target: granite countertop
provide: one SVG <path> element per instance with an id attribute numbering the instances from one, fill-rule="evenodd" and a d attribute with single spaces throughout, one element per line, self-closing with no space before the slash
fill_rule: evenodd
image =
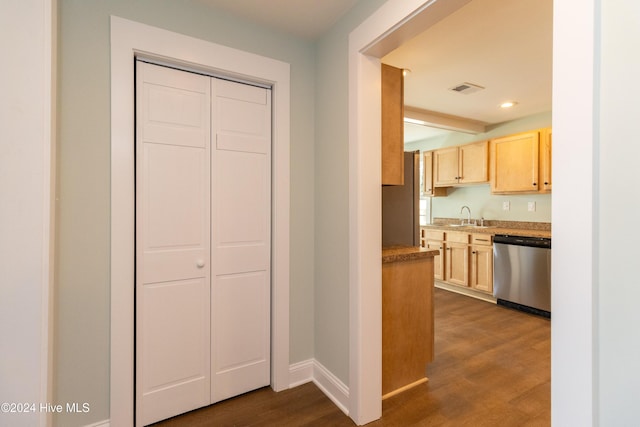
<path id="1" fill-rule="evenodd" d="M 421 225 L 421 228 L 439 230 L 449 232 L 458 231 L 468 233 L 488 234 L 493 235 L 500 234 L 504 234 L 516 236 L 525 236 L 551 238 L 551 223 L 504 221 L 485 221 L 486 227 L 472 226 L 457 226 L 461 223 L 459 219 L 434 219 L 434 224 L 426 225 Z"/>
<path id="2" fill-rule="evenodd" d="M 439 250 L 435 249 L 429 249 L 413 246 L 393 246 L 389 247 L 382 248 L 382 263 L 400 262 L 416 260 L 433 257 L 439 254 Z"/>

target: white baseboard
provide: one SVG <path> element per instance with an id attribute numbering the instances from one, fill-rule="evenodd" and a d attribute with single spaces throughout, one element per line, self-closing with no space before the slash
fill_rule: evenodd
<path id="1" fill-rule="evenodd" d="M 305 361 L 290 365 L 290 388 L 291 388 L 313 381 L 316 386 L 341 410 L 347 415 L 349 415 L 349 390 L 346 385 L 318 361 L 314 359 L 310 359 Z"/>
<path id="2" fill-rule="evenodd" d="M 289 388 L 293 388 L 309 382 L 313 381 L 314 362 L 313 358 L 305 361 L 300 362 L 290 365 L 289 372 L 289 379 L 290 381 Z"/>
<path id="3" fill-rule="evenodd" d="M 304 361 L 290 365 L 289 372 L 289 377 L 290 381 L 289 388 L 293 388 L 312 381 L 337 407 L 347 415 L 349 414 L 348 408 L 349 400 L 349 388 L 325 367 L 320 363 L 314 359 L 309 359 Z M 104 420 L 84 427 L 110 427 L 110 420 Z"/>

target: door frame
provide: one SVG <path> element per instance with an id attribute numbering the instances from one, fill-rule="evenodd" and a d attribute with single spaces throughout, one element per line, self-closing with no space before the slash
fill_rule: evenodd
<path id="1" fill-rule="evenodd" d="M 271 86 L 273 123 L 272 134 L 272 259 L 271 282 L 272 286 L 271 387 L 278 392 L 289 387 L 289 271 L 290 119 L 290 64 L 117 17 L 111 16 L 111 253 L 110 272 L 111 305 L 110 394 L 110 425 L 129 426 L 134 425 L 134 356 L 135 214 L 134 137 L 135 133 L 134 106 L 134 57 L 140 55 L 190 70 L 225 76 L 242 81 Z"/>
<path id="2" fill-rule="evenodd" d="M 382 310 L 381 291 L 381 249 L 382 245 L 381 226 L 381 151 L 379 142 L 381 138 L 380 73 L 382 57 L 461 7 L 471 0 L 450 0 L 446 2 L 430 0 L 389 0 L 349 34 L 349 189 L 350 199 L 349 224 L 350 286 L 349 320 L 350 336 L 349 384 L 349 415 L 357 425 L 363 425 L 382 417 L 381 391 L 382 387 L 382 344 L 381 317 Z"/>

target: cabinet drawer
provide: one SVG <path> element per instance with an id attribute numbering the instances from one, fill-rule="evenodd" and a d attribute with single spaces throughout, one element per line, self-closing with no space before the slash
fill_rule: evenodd
<path id="1" fill-rule="evenodd" d="M 471 234 L 471 244 L 476 245 L 488 245 L 488 246 L 492 245 L 492 240 L 493 236 L 488 234 Z"/>
<path id="2" fill-rule="evenodd" d="M 446 235 L 446 241 L 448 242 L 465 243 L 469 243 L 469 234 L 464 232 L 447 232 Z"/>
<path id="3" fill-rule="evenodd" d="M 431 240 L 440 240 L 440 241 L 444 240 L 444 231 L 436 230 L 422 230 L 426 232 L 426 236 L 425 234 L 426 239 Z"/>

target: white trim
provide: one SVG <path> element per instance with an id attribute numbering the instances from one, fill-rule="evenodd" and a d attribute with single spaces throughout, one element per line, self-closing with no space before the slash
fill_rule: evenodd
<path id="1" fill-rule="evenodd" d="M 349 415 L 349 406 L 350 402 L 349 397 L 349 388 L 318 361 L 314 361 L 314 377 L 313 382 L 333 403 L 347 415 Z M 377 399 L 381 399 L 379 395 Z"/>
<path id="2" fill-rule="evenodd" d="M 332 373 L 318 361 L 314 359 L 310 359 L 290 365 L 290 375 L 291 381 L 290 388 L 296 387 L 309 382 L 313 382 L 337 407 L 347 415 L 349 415 L 349 388 Z"/>
<path id="3" fill-rule="evenodd" d="M 53 390 L 53 369 L 54 311 L 55 225 L 56 169 L 56 112 L 57 48 L 57 0 L 43 0 L 44 10 L 43 28 L 45 43 L 43 51 L 43 109 L 44 137 L 43 146 L 44 150 L 43 163 L 43 220 L 43 249 L 42 258 L 43 266 L 42 291 L 41 346 L 40 361 L 41 365 L 40 392 L 41 402 L 52 402 Z M 48 426 L 53 425 L 53 414 L 48 413 L 40 418 L 40 426 Z"/>
<path id="4" fill-rule="evenodd" d="M 291 365 L 289 371 L 289 375 L 290 381 L 289 388 L 293 388 L 309 382 L 313 381 L 314 371 L 314 359 L 309 359 L 304 361 L 296 363 Z"/>
<path id="5" fill-rule="evenodd" d="M 110 420 L 104 420 L 91 424 L 84 426 L 86 427 L 110 427 Z"/>
<path id="6" fill-rule="evenodd" d="M 380 58 L 409 39 L 466 4 L 470 0 L 449 0 L 445 2 L 418 0 L 389 0 L 350 34 L 349 39 L 349 220 L 350 290 L 349 314 L 350 318 L 350 359 L 349 363 L 350 415 L 356 424 L 362 425 L 380 418 L 382 413 L 381 390 L 381 242 L 380 186 L 381 182 L 380 123 L 380 90 L 372 89 L 380 87 Z"/>
<path id="7" fill-rule="evenodd" d="M 114 425 L 123 426 L 133 425 L 134 346 L 133 319 L 134 257 L 134 157 L 133 151 L 134 117 L 133 93 L 134 89 L 133 62 L 136 53 L 165 60 L 175 64 L 222 73 L 231 77 L 271 85 L 273 89 L 272 234 L 272 373 L 271 386 L 277 391 L 285 389 L 289 386 L 289 260 L 290 130 L 290 66 L 286 63 L 116 17 L 111 16 L 111 296 L 110 415 Z"/>
<path id="8" fill-rule="evenodd" d="M 569 425 L 594 426 L 603 423 L 598 417 L 598 326 L 597 319 L 599 303 L 597 299 L 599 258 L 598 225 L 599 195 L 601 191 L 599 181 L 599 139 L 600 42 L 599 38 L 601 19 L 598 15 L 601 0 L 553 0 L 553 100 L 552 110 L 553 132 L 553 163 L 552 222 L 553 242 L 551 279 L 552 283 L 551 376 L 551 425 Z M 577 216 L 575 206 L 581 207 Z"/>

